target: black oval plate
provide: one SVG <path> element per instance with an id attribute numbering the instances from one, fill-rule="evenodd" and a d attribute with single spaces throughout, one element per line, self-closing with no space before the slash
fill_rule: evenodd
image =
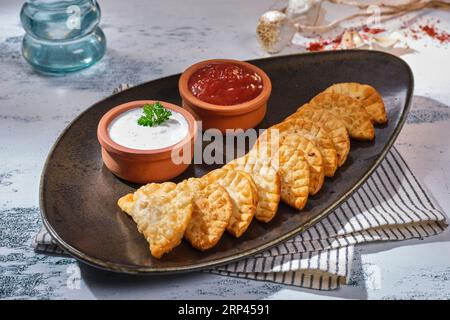
<path id="1" fill-rule="evenodd" d="M 177 87 L 179 74 L 145 83 L 109 97 L 86 110 L 69 125 L 61 135 L 50 152 L 41 178 L 40 203 L 44 224 L 60 245 L 77 258 L 91 265 L 105 269 L 129 273 L 147 273 L 182 272 L 208 268 L 247 257 L 275 245 L 304 230 L 330 213 L 364 182 L 385 156 L 398 134 L 406 118 L 413 90 L 413 75 L 408 65 L 397 57 L 381 52 L 356 50 L 284 56 L 250 61 L 265 71 L 272 80 L 273 90 L 269 103 L 268 112 L 260 127 L 265 128 L 281 121 L 304 103 L 333 83 L 352 81 L 370 84 L 379 90 L 385 100 L 389 121 L 387 125 L 376 128 L 376 140 L 370 143 L 352 142 L 351 151 L 345 165 L 339 169 L 333 179 L 327 179 L 321 191 L 315 196 L 310 198 L 305 209 L 300 212 L 281 204 L 274 220 L 266 225 L 253 221 L 247 232 L 238 240 L 225 234 L 215 249 L 205 252 L 196 251 L 184 242 L 160 260 L 151 258 L 146 240 L 137 230 L 135 223 L 117 207 L 116 202 L 119 197 L 133 190 L 133 186 L 117 178 L 103 166 L 96 134 L 97 124 L 103 114 L 116 105 L 132 100 L 157 99 L 179 104 L 180 100 Z M 181 177 L 200 176 L 213 167 L 204 165 L 194 165 Z"/>

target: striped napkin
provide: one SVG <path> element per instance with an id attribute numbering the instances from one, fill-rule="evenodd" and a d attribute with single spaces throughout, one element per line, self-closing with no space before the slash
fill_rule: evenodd
<path id="1" fill-rule="evenodd" d="M 441 233 L 447 226 L 446 218 L 424 187 L 413 174 L 400 154 L 394 147 L 371 176 L 353 195 L 331 214 L 304 232 L 274 248 L 248 259 L 209 271 L 214 273 L 244 278 L 268 281 L 313 289 L 326 290 L 336 289 L 341 284 L 346 284 L 351 273 L 354 248 L 355 244 L 377 241 L 401 240 L 431 236 Z"/>
<path id="2" fill-rule="evenodd" d="M 367 181 L 345 202 L 337 209 L 315 225 L 291 239 L 267 251 L 241 261 L 206 271 L 212 273 L 229 276 L 266 281 L 307 288 L 323 290 L 332 290 L 348 282 L 352 268 L 354 245 L 365 242 L 401 240 L 431 236 L 442 232 L 447 226 L 446 218 L 436 203 L 411 171 L 394 146 L 384 160 Z M 36 251 L 57 254 L 66 254 L 51 237 L 47 230 L 43 227 L 34 240 L 32 244 Z"/>

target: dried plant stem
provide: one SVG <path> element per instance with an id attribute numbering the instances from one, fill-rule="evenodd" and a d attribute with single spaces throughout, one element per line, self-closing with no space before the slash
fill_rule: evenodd
<path id="1" fill-rule="evenodd" d="M 410 2 L 400 5 L 392 5 L 380 4 L 380 20 L 385 21 L 405 14 L 411 12 L 423 9 L 427 7 L 432 7 L 446 9 L 450 9 L 450 3 L 448 2 L 437 0 L 411 0 Z M 351 20 L 360 17 L 365 17 L 372 16 L 374 12 L 360 11 L 340 19 L 335 20 L 325 25 L 304 25 L 296 24 L 298 31 L 303 32 L 319 32 L 319 33 L 328 31 L 334 28 L 343 22 Z M 356 3 L 354 2 L 348 2 L 345 0 L 327 0 L 337 4 L 347 4 L 357 6 L 361 9 L 367 9 L 370 5 Z"/>
<path id="2" fill-rule="evenodd" d="M 398 5 L 394 5 L 386 3 L 373 4 L 371 3 L 361 3 L 357 1 L 339 0 L 326 0 L 329 2 L 335 4 L 341 5 L 345 5 L 357 7 L 360 9 L 367 9 L 371 6 L 375 5 L 381 8 L 382 7 L 393 8 L 401 6 L 406 6 L 414 4 L 420 2 L 425 1 L 423 0 L 411 0 L 408 2 L 404 4 Z M 429 0 L 424 0 L 427 1 L 428 2 Z"/>

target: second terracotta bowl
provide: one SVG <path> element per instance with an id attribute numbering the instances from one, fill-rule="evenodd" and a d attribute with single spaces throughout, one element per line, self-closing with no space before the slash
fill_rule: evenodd
<path id="1" fill-rule="evenodd" d="M 110 137 L 108 131 L 109 126 L 112 120 L 122 113 L 131 109 L 143 107 L 144 104 L 151 104 L 157 102 L 154 100 L 138 100 L 119 105 L 106 113 L 100 120 L 97 130 L 97 136 L 102 148 L 102 158 L 104 163 L 109 170 L 117 176 L 131 182 L 139 183 L 160 182 L 169 180 L 179 175 L 187 169 L 193 157 L 193 152 L 194 144 L 197 134 L 197 124 L 193 116 L 186 110 L 170 103 L 159 101 L 165 108 L 175 111 L 184 116 L 189 126 L 189 130 L 187 136 L 179 142 L 173 145 L 164 148 L 149 150 L 138 150 L 125 147 L 114 142 Z"/>
<path id="2" fill-rule="evenodd" d="M 202 130 L 214 128 L 219 130 L 224 133 L 228 129 L 248 129 L 257 126 L 265 116 L 267 108 L 267 103 L 271 93 L 272 87 L 270 79 L 264 71 L 257 67 L 249 63 L 237 60 L 221 59 L 213 59 L 200 62 L 193 65 L 184 71 L 179 80 L 179 91 L 182 98 L 182 103 L 183 107 L 189 110 L 197 119 L 202 121 Z M 256 72 L 261 77 L 263 84 L 263 88 L 261 92 L 258 96 L 251 100 L 240 104 L 223 106 L 211 104 L 203 101 L 194 96 L 190 90 L 188 84 L 190 77 L 199 69 L 208 64 L 217 64 L 220 63 L 229 63 L 238 65 Z"/>

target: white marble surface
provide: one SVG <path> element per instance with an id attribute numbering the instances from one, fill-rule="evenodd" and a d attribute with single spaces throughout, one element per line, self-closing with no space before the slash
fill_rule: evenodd
<path id="1" fill-rule="evenodd" d="M 207 298 L 303 299 L 354 298 L 384 299 L 389 298 L 450 298 L 450 230 L 434 238 L 394 243 L 371 244 L 358 247 L 350 284 L 336 291 L 324 292 L 294 288 L 275 284 L 198 273 L 163 277 L 133 277 L 110 274 L 77 264 L 73 259 L 36 254 L 29 246 L 32 237 L 39 228 L 38 199 L 39 178 L 47 153 L 62 130 L 75 116 L 98 100 L 108 95 L 114 87 L 123 82 L 138 83 L 179 72 L 192 63 L 204 59 L 218 57 L 249 59 L 264 56 L 255 40 L 254 31 L 258 16 L 273 5 L 273 0 L 240 1 L 236 0 L 130 1 L 100 1 L 103 11 L 102 26 L 108 41 L 107 53 L 103 60 L 89 70 L 63 77 L 46 77 L 33 72 L 20 56 L 20 43 L 23 33 L 18 16 L 22 0 L 3 2 L 0 14 L 0 154 L 0 298 L 124 298 L 128 299 L 159 298 L 173 299 L 184 298 L 202 299 Z M 412 44 L 416 52 L 402 56 L 412 67 L 416 80 L 414 103 L 409 119 L 396 144 L 416 174 L 427 186 L 446 213 L 450 212 L 450 47 L 430 41 L 417 41 Z M 424 15 L 439 17 L 442 26 L 450 30 L 450 13 L 429 12 Z M 373 287 L 373 272 L 380 275 L 380 283 Z"/>

